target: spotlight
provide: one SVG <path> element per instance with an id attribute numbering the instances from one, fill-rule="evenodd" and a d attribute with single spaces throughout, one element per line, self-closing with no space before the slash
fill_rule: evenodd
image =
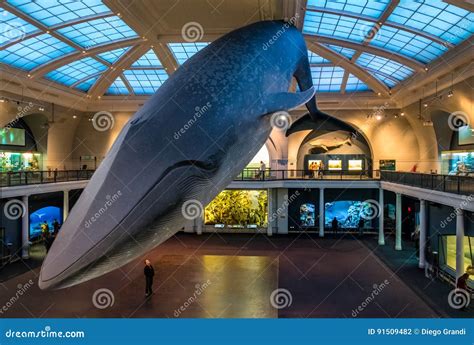
<path id="1" fill-rule="evenodd" d="M 429 106 L 427 105 L 429 104 L 425 103 L 423 105 L 425 108 Z"/>
<path id="2" fill-rule="evenodd" d="M 44 107 L 40 106 L 38 109 L 40 110 L 38 111 L 44 111 L 45 110 Z"/>
<path id="3" fill-rule="evenodd" d="M 78 117 L 75 115 L 72 116 L 74 120 L 75 119 Z"/>
<path id="4" fill-rule="evenodd" d="M 376 120 L 380 121 L 382 118 L 382 116 L 378 114 L 377 116 L 376 114 Z"/>
<path id="5" fill-rule="evenodd" d="M 379 96 L 381 96 L 381 93 L 379 92 L 376 94 Z"/>
<path id="6" fill-rule="evenodd" d="M 447 95 L 448 98 L 450 98 L 454 95 L 452 90 L 450 90 Z"/>
<path id="7" fill-rule="evenodd" d="M 401 111 L 400 116 L 404 116 L 405 114 L 406 113 L 402 112 Z"/>
<path id="8" fill-rule="evenodd" d="M 396 119 L 400 116 L 398 114 L 394 114 L 394 118 Z"/>
<path id="9" fill-rule="evenodd" d="M 3 98 L 0 98 L 0 103 L 3 103 L 7 101 Z"/>
<path id="10" fill-rule="evenodd" d="M 424 70 L 427 71 L 428 71 L 428 67 L 425 67 Z"/>

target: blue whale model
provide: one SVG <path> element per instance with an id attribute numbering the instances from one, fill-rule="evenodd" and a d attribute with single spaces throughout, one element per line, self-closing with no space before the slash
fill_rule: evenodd
<path id="1" fill-rule="evenodd" d="M 206 205 L 244 168 L 266 141 L 272 129 L 271 118 L 275 112 L 293 109 L 305 103 L 312 117 L 318 116 L 305 42 L 302 35 L 295 27 L 282 21 L 267 21 L 253 24 L 231 32 L 210 44 L 192 57 L 176 71 L 126 124 L 69 215 L 42 266 L 38 285 L 43 289 L 67 287 L 97 277 L 115 269 L 146 253 L 182 229 L 188 220 L 183 214 L 183 205 L 190 202 Z M 288 93 L 293 75 L 298 82 L 301 93 Z"/>

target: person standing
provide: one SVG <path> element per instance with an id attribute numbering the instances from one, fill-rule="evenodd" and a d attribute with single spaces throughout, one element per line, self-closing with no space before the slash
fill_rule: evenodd
<path id="1" fill-rule="evenodd" d="M 266 166 L 264 162 L 262 161 L 260 161 L 260 171 L 259 173 L 261 180 L 264 180 L 265 176 Z"/>
<path id="2" fill-rule="evenodd" d="M 53 235 L 56 236 L 58 234 L 60 226 L 59 221 L 58 223 L 57 219 L 54 219 L 53 224 L 52 222 L 53 228 Z"/>
<path id="3" fill-rule="evenodd" d="M 154 269 L 151 263 L 147 258 L 145 261 L 144 273 L 146 282 L 146 286 L 145 293 L 146 297 L 150 296 L 153 292 L 152 288 L 153 282 L 154 273 Z"/>
<path id="4" fill-rule="evenodd" d="M 338 228 L 338 221 L 336 217 L 334 217 L 332 221 L 332 229 L 334 234 L 337 234 Z"/>
<path id="5" fill-rule="evenodd" d="M 358 232 L 360 237 L 364 236 L 363 235 L 363 231 L 364 225 L 365 222 L 363 218 L 362 217 L 359 219 L 358 226 Z"/>

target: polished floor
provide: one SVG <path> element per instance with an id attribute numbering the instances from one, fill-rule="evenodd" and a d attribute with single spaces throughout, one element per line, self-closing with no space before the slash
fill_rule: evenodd
<path id="1" fill-rule="evenodd" d="M 68 289 L 53 291 L 40 291 L 36 282 L 39 272 L 37 268 L 0 283 L 0 304 L 6 306 L 0 317 L 197 317 L 201 318 L 322 317 L 379 317 L 386 318 L 419 317 L 436 317 L 440 316 L 365 245 L 360 241 L 350 236 L 320 239 L 316 236 L 305 234 L 268 237 L 264 235 L 207 234 L 201 236 L 186 234 L 178 234 L 147 255 L 155 267 L 154 294 L 149 298 L 145 297 L 142 260 L 138 260 L 102 277 Z M 20 297 L 16 292 L 31 279 L 35 282 Z"/>

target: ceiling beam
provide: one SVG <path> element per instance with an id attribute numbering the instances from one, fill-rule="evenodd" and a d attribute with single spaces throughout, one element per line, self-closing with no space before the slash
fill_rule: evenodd
<path id="1" fill-rule="evenodd" d="M 65 56 L 60 57 L 49 62 L 41 65 L 35 68 L 29 73 L 31 78 L 37 78 L 42 76 L 60 67 L 81 59 L 85 57 L 93 57 L 98 54 L 108 51 L 120 48 L 141 44 L 144 40 L 140 38 L 133 38 L 131 39 L 127 39 L 98 46 L 88 50 L 78 51 L 73 52 Z M 99 62 L 104 62 L 101 58 Z M 105 64 L 110 66 L 110 63 Z"/>
<path id="2" fill-rule="evenodd" d="M 151 45 L 143 43 L 143 44 L 134 46 L 130 49 L 124 54 L 113 64 L 111 68 L 104 72 L 101 76 L 91 88 L 88 93 L 89 96 L 93 98 L 103 95 L 111 84 L 115 81 L 116 78 L 122 74 L 123 70 L 129 68 L 132 64 L 149 50 Z"/>
<path id="3" fill-rule="evenodd" d="M 99 72 L 89 75 L 77 81 L 69 86 L 70 88 L 74 88 L 78 85 L 79 85 L 84 82 L 101 74 L 102 72 L 103 71 Z"/>
<path id="4" fill-rule="evenodd" d="M 444 0 L 444 2 L 445 2 L 452 5 L 466 10 L 472 12 L 474 12 L 474 2 L 471 0 Z"/>
<path id="5" fill-rule="evenodd" d="M 353 63 L 345 57 L 337 53 L 331 49 L 313 40 L 307 40 L 308 48 L 322 57 L 327 59 L 351 73 L 364 82 L 377 93 L 379 93 L 384 96 L 390 96 L 390 91 L 388 87 L 365 70 L 359 66 Z"/>
<path id="6" fill-rule="evenodd" d="M 172 52 L 169 48 L 167 44 L 165 43 L 158 42 L 158 43 L 152 46 L 153 51 L 160 61 L 162 65 L 167 71 L 170 76 L 179 66 L 179 65 Z"/>
<path id="7" fill-rule="evenodd" d="M 304 34 L 307 41 L 315 41 L 319 43 L 323 43 L 341 46 L 355 50 L 359 50 L 361 49 L 368 53 L 381 56 L 391 60 L 393 60 L 405 65 L 417 71 L 424 71 L 425 65 L 413 59 L 391 51 L 385 49 L 372 46 L 362 46 L 360 43 L 343 39 L 339 39 L 335 38 L 322 36 L 318 35 Z"/>
<path id="8" fill-rule="evenodd" d="M 389 4 L 374 24 L 372 28 L 366 35 L 364 39 L 363 45 L 365 46 L 369 44 L 376 36 L 382 26 L 382 25 L 386 24 L 386 22 L 388 18 L 393 12 L 398 5 L 400 1 L 401 0 L 391 0 Z"/>
<path id="9" fill-rule="evenodd" d="M 454 46 L 452 44 L 442 39 L 437 36 L 430 34 L 426 32 L 388 21 L 386 21 L 382 24 L 417 35 L 421 36 L 425 38 L 433 41 L 449 48 Z M 344 11 L 319 7 L 311 7 L 307 10 L 315 12 L 319 12 L 358 19 L 375 23 L 378 23 L 379 19 L 368 16 L 362 14 L 358 14 Z"/>
<path id="10" fill-rule="evenodd" d="M 345 94 L 346 92 L 346 88 L 349 75 L 349 72 L 346 70 L 345 69 L 341 85 L 341 94 Z"/>
<path id="11" fill-rule="evenodd" d="M 128 80 L 126 78 L 122 72 L 119 77 L 125 85 L 127 89 L 131 95 L 135 95 L 134 91 Z"/>

